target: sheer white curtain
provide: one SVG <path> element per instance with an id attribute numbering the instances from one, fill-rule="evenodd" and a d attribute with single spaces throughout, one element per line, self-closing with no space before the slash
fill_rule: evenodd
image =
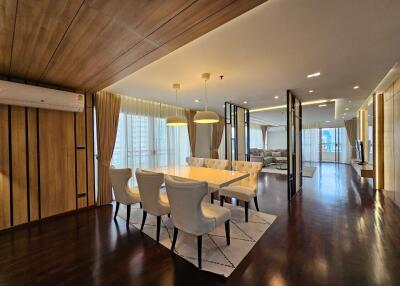
<path id="1" fill-rule="evenodd" d="M 302 155 L 303 161 L 316 162 L 320 161 L 319 160 L 320 141 L 319 134 L 319 129 L 317 126 L 313 125 L 309 125 L 303 124 L 302 135 Z"/>
<path id="2" fill-rule="evenodd" d="M 250 148 L 255 148 L 262 149 L 264 148 L 263 144 L 261 127 L 258 125 L 253 125 L 255 126 L 250 126 Z"/>
<path id="3" fill-rule="evenodd" d="M 347 132 L 345 127 L 342 127 L 340 128 L 339 129 L 340 142 L 339 144 L 341 145 L 339 149 L 340 151 L 339 158 L 339 162 L 342 163 L 350 164 L 351 163 L 352 149 L 351 145 L 347 136 Z"/>
<path id="4" fill-rule="evenodd" d="M 116 141 L 112 160 L 112 164 L 116 167 L 120 168 L 127 167 L 132 168 L 133 172 L 136 168 L 148 168 L 172 165 L 184 165 L 186 158 L 190 153 L 188 134 L 186 126 L 170 127 L 166 126 L 166 118 L 170 115 L 178 114 L 184 116 L 184 109 L 151 101 L 126 96 L 122 96 L 120 116 Z"/>

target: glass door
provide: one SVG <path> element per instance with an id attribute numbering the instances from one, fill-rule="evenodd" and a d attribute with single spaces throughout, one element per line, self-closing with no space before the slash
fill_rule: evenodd
<path id="1" fill-rule="evenodd" d="M 320 161 L 323 162 L 340 162 L 340 148 L 341 144 L 340 143 L 341 139 L 340 128 L 321 128 L 320 131 L 320 139 L 321 137 L 320 144 Z"/>

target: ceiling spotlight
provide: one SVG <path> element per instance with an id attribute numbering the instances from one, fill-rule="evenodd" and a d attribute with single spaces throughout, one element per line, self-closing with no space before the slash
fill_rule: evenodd
<path id="1" fill-rule="evenodd" d="M 243 104 L 247 104 L 248 102 L 247 101 L 243 101 Z"/>
<path id="2" fill-rule="evenodd" d="M 350 108 L 345 108 L 346 111 L 350 110 L 348 109 Z"/>
<path id="3" fill-rule="evenodd" d="M 320 76 L 322 74 L 319 72 L 315 72 L 317 73 L 314 73 L 307 75 L 307 78 L 311 78 Z"/>
<path id="4" fill-rule="evenodd" d="M 326 107 L 328 105 L 326 104 L 322 104 L 318 105 L 318 107 Z"/>
<path id="5" fill-rule="evenodd" d="M 274 96 L 274 99 L 278 99 L 280 97 L 278 96 Z"/>
<path id="6" fill-rule="evenodd" d="M 201 101 L 199 99 L 195 99 L 195 102 L 198 103 Z"/>
<path id="7" fill-rule="evenodd" d="M 309 90 L 309 93 L 313 93 L 315 91 L 313 90 Z"/>
<path id="8" fill-rule="evenodd" d="M 328 120 L 324 122 L 329 123 L 332 122 Z"/>
<path id="9" fill-rule="evenodd" d="M 352 88 L 355 90 L 359 89 L 359 86 L 357 85 Z"/>

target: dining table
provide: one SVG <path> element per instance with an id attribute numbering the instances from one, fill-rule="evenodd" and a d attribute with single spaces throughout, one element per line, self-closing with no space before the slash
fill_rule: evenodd
<path id="1" fill-rule="evenodd" d="M 166 167 L 161 167 L 146 169 L 146 170 L 159 173 L 163 173 L 167 175 L 199 181 L 206 181 L 210 187 L 215 189 L 219 189 L 226 186 L 243 179 L 249 176 L 249 173 L 234 171 L 226 170 L 210 168 L 203 167 L 187 166 L 168 166 Z"/>

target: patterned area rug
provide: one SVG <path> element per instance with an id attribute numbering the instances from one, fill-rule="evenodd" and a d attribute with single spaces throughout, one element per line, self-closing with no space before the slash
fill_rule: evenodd
<path id="1" fill-rule="evenodd" d="M 231 220 L 230 225 L 231 245 L 226 245 L 225 229 L 223 224 L 218 227 L 212 232 L 203 236 L 202 255 L 202 270 L 207 271 L 227 277 L 231 274 L 277 217 L 276 216 L 256 211 L 249 209 L 249 223 L 244 222 L 244 208 L 225 203 L 227 204 L 223 205 L 231 210 Z M 175 251 L 175 253 L 193 264 L 197 267 L 197 240 L 196 236 L 179 231 Z M 165 214 L 162 218 L 160 237 L 160 244 L 169 249 L 171 248 L 173 233 L 173 226 L 171 220 Z M 143 232 L 155 240 L 156 237 L 156 218 L 148 213 Z M 130 224 L 140 229 L 142 217 L 142 211 L 137 203 L 137 205 L 132 206 Z M 126 208 L 120 207 L 119 216 L 126 220 Z M 218 200 L 213 203 L 219 205 Z"/>

